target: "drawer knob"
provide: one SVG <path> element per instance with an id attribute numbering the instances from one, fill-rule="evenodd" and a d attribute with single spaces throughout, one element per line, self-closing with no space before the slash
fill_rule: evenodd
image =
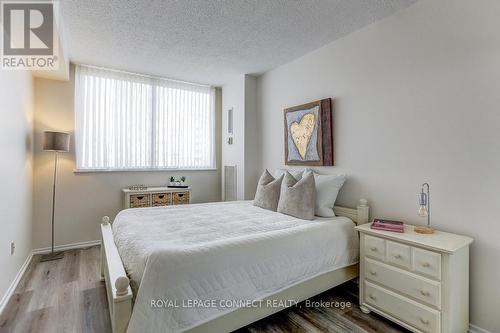
<path id="1" fill-rule="evenodd" d="M 399 259 L 403 258 L 402 257 L 402 255 L 401 254 L 398 254 L 394 255 L 394 258 Z"/>
<path id="2" fill-rule="evenodd" d="M 377 247 L 371 247 L 370 250 L 373 251 L 377 251 Z"/>
<path id="3" fill-rule="evenodd" d="M 425 325 L 428 325 L 429 324 L 429 320 L 423 319 L 424 318 L 419 318 L 421 323 Z"/>
<path id="4" fill-rule="evenodd" d="M 424 267 L 430 267 L 430 263 L 426 262 L 423 262 L 422 265 Z"/>
<path id="5" fill-rule="evenodd" d="M 369 294 L 369 298 L 373 300 L 376 300 L 376 296 L 372 294 Z"/>
<path id="6" fill-rule="evenodd" d="M 377 274 L 376 271 L 370 271 L 370 274 L 374 276 L 378 275 Z"/>
<path id="7" fill-rule="evenodd" d="M 420 294 L 423 296 L 428 296 L 431 294 L 429 292 L 424 290 L 420 290 Z"/>

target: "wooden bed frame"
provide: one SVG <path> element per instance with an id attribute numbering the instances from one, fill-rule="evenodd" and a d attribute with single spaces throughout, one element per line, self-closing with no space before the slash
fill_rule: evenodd
<path id="1" fill-rule="evenodd" d="M 101 226 L 102 241 L 101 250 L 101 279 L 105 281 L 109 311 L 113 333 L 125 333 L 132 313 L 132 300 L 133 296 L 129 279 L 126 274 L 122 261 L 115 244 L 109 217 L 103 216 Z M 298 284 L 265 298 L 263 304 L 268 304 L 267 300 L 285 301 L 290 300 L 302 301 L 312 297 L 358 276 L 358 263 L 316 277 Z M 278 307 L 263 306 L 255 308 L 241 308 L 193 328 L 187 331 L 192 333 L 229 332 L 245 326 L 286 308 L 286 306 Z M 358 225 L 369 222 L 369 207 L 365 199 L 360 199 L 359 204 L 356 208 L 351 208 L 335 206 L 334 211 L 336 215 L 350 218 Z"/>

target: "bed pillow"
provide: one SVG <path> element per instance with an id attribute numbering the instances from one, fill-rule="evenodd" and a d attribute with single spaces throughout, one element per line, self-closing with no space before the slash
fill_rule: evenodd
<path id="1" fill-rule="evenodd" d="M 276 178 L 278 178 L 283 175 L 285 175 L 286 172 L 289 172 L 296 180 L 300 180 L 301 179 L 303 174 L 303 170 L 294 170 L 280 169 L 276 169 L 274 172 L 273 176 Z"/>
<path id="2" fill-rule="evenodd" d="M 315 192 L 315 182 L 314 175 L 310 173 L 306 175 L 301 179 L 297 180 L 286 170 L 281 186 L 281 191 L 277 211 L 281 213 L 293 216 L 301 219 L 310 220 L 314 220 Z"/>
<path id="3" fill-rule="evenodd" d="M 333 210 L 338 194 L 346 179 L 347 178 L 345 174 L 333 175 L 321 175 L 316 173 L 310 169 L 306 169 L 304 172 L 304 176 L 310 174 L 314 175 L 316 187 L 315 215 L 322 217 L 334 217 L 335 215 Z"/>
<path id="4" fill-rule="evenodd" d="M 255 197 L 253 203 L 253 205 L 276 212 L 280 195 L 281 184 L 284 176 L 282 176 L 276 179 L 266 169 L 261 176 L 258 183 Z"/>

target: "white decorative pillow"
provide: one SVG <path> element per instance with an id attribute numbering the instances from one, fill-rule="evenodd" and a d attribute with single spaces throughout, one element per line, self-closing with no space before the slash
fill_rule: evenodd
<path id="1" fill-rule="evenodd" d="M 294 170 L 280 169 L 276 169 L 273 174 L 274 177 L 277 178 L 282 177 L 280 176 L 285 175 L 286 172 L 289 172 L 296 180 L 300 180 L 302 177 L 304 171 L 302 170 Z"/>
<path id="2" fill-rule="evenodd" d="M 266 169 L 261 176 L 258 183 L 257 188 L 256 194 L 253 203 L 253 205 L 276 212 L 280 195 L 281 185 L 284 175 L 276 179 Z"/>
<path id="3" fill-rule="evenodd" d="M 310 173 L 298 181 L 288 172 L 285 173 L 281 186 L 281 191 L 277 211 L 281 213 L 293 216 L 301 219 L 312 220 L 314 219 L 315 187 L 313 175 Z"/>
<path id="4" fill-rule="evenodd" d="M 345 174 L 333 175 L 321 175 L 317 173 L 310 169 L 306 169 L 304 172 L 304 176 L 309 173 L 313 173 L 315 181 L 316 187 L 315 215 L 323 217 L 334 217 L 335 215 L 333 209 L 338 194 L 346 179 L 347 178 Z"/>

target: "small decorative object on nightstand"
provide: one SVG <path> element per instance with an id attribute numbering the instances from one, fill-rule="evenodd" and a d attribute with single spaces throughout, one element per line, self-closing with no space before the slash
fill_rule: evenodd
<path id="1" fill-rule="evenodd" d="M 372 229 L 369 223 L 355 227 L 360 233 L 360 291 L 359 298 L 361 310 L 365 313 L 375 312 L 414 332 L 439 333 L 467 332 L 469 324 L 469 246 L 473 239 L 465 236 L 436 231 L 431 235 L 416 234 L 413 226 L 405 225 L 405 233 L 397 233 Z"/>
<path id="2" fill-rule="evenodd" d="M 428 183 L 424 183 L 421 187 L 421 191 L 419 195 L 419 207 L 418 214 L 422 217 L 427 217 L 427 226 L 416 226 L 414 229 L 415 232 L 423 234 L 430 234 L 434 233 L 434 229 L 430 225 L 430 189 Z M 424 187 L 426 188 L 426 192 L 424 192 Z"/>
<path id="3" fill-rule="evenodd" d="M 169 188 L 188 188 L 189 186 L 185 184 L 186 178 L 187 177 L 183 176 L 179 179 L 181 180 L 176 180 L 174 176 L 170 177 L 170 181 L 168 185 Z"/>
<path id="4" fill-rule="evenodd" d="M 146 185 L 140 184 L 135 184 L 137 185 L 133 185 L 129 186 L 129 189 L 132 190 L 136 191 L 141 190 L 146 190 L 148 187 Z"/>

